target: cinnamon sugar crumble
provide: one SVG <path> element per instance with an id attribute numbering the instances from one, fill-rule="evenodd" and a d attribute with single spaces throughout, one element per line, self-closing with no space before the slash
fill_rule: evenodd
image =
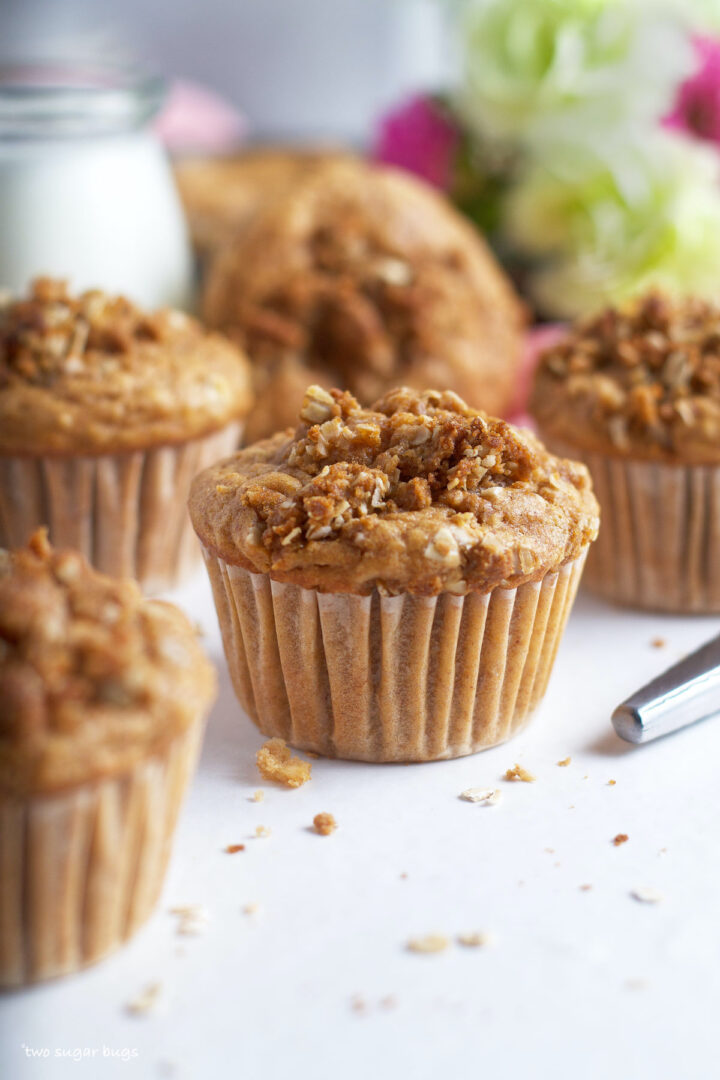
<path id="1" fill-rule="evenodd" d="M 504 779 L 511 781 L 534 782 L 536 779 L 535 775 L 531 773 L 523 767 L 516 763 L 512 768 L 508 768 L 504 775 Z"/>
<path id="2" fill-rule="evenodd" d="M 619 833 L 613 838 L 612 842 L 614 846 L 618 847 L 625 843 L 629 840 L 629 836 L 627 834 Z"/>
<path id="3" fill-rule="evenodd" d="M 265 527 L 262 542 L 268 548 L 323 540 L 339 532 L 361 534 L 378 515 L 443 506 L 452 510 L 457 517 L 439 530 L 426 551 L 428 558 L 451 564 L 459 564 L 462 550 L 473 546 L 474 538 L 468 527 L 493 516 L 493 494 L 499 486 L 534 484 L 543 498 L 553 501 L 561 485 L 559 477 L 544 473 L 536 451 L 507 424 L 473 412 L 454 394 L 429 391 L 423 394 L 401 389 L 389 393 L 371 410 L 363 410 L 349 393 L 309 387 L 300 414 L 304 424 L 277 464 L 300 470 L 305 478 L 289 496 L 268 489 L 263 483 L 248 486 L 243 500 L 256 511 Z M 532 554 L 527 550 L 521 572 L 532 572 Z"/>
<path id="4" fill-rule="evenodd" d="M 310 779 L 312 767 L 310 763 L 292 755 L 290 749 L 282 738 L 274 738 L 267 741 L 257 752 L 257 763 L 259 771 L 265 779 L 282 783 L 291 788 L 298 788 Z"/>
<path id="5" fill-rule="evenodd" d="M 85 366 L 85 354 L 92 351 L 106 355 L 105 363 L 116 368 L 138 341 L 164 341 L 179 329 L 188 329 L 194 325 L 193 320 L 179 311 L 165 311 L 152 314 L 145 313 L 124 297 L 111 297 L 98 290 L 92 290 L 75 297 L 69 293 L 66 282 L 43 277 L 33 280 L 28 298 L 15 299 L 0 307 L 0 388 L 16 376 L 27 382 L 46 384 L 61 374 L 81 374 Z"/>
<path id="6" fill-rule="evenodd" d="M 642 444 L 662 452 L 674 452 L 685 440 L 688 429 L 696 428 L 708 448 L 720 431 L 720 305 L 692 297 L 674 301 L 654 291 L 624 308 L 608 308 L 600 314 L 577 323 L 567 336 L 542 356 L 539 372 L 544 388 L 534 395 L 533 410 L 561 436 L 565 427 L 574 421 L 571 414 L 578 410 L 591 426 L 603 431 L 620 452 Z M 551 400 L 550 385 L 562 384 L 562 393 Z"/>
<path id="7" fill-rule="evenodd" d="M 234 854 L 245 850 L 245 845 L 240 843 L 235 844 L 226 845 L 225 852 L 229 854 Z"/>
<path id="8" fill-rule="evenodd" d="M 566 767 L 570 765 L 572 758 L 569 756 L 559 761 L 555 764 L 560 767 Z"/>
<path id="9" fill-rule="evenodd" d="M 313 827 L 318 834 L 326 836 L 332 834 L 337 828 L 337 824 L 335 819 L 331 813 L 322 812 L 315 815 L 313 822 Z"/>

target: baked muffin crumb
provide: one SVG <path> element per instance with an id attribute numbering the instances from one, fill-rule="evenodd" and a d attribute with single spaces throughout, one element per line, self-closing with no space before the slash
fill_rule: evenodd
<path id="1" fill-rule="evenodd" d="M 313 826 L 316 832 L 321 835 L 329 835 L 337 829 L 337 824 L 333 815 L 325 812 L 322 812 L 315 815 L 313 822 Z"/>
<path id="2" fill-rule="evenodd" d="M 282 738 L 274 738 L 267 741 L 257 752 L 257 765 L 262 776 L 266 779 L 282 783 L 291 788 L 297 788 L 310 780 L 312 767 L 310 763 L 292 755 L 290 749 Z"/>
<path id="3" fill-rule="evenodd" d="M 516 763 L 512 768 L 508 768 L 504 776 L 506 780 L 511 781 L 534 782 L 536 779 L 535 775 L 531 773 L 523 767 Z"/>

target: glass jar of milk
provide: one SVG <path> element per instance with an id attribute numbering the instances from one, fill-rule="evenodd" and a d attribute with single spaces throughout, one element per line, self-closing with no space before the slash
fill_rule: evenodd
<path id="1" fill-rule="evenodd" d="M 190 306 L 192 281 L 192 261 L 185 221 L 165 154 L 149 126 L 163 99 L 163 80 L 140 76 L 129 69 L 93 70 L 30 64 L 0 68 L 0 288 L 23 292 L 33 276 L 48 275 L 67 279 L 73 291 L 96 287 L 112 293 L 121 292 L 145 307 Z"/>

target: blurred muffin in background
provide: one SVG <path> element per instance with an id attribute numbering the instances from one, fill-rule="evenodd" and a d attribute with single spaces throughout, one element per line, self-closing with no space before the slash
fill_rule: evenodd
<path id="1" fill-rule="evenodd" d="M 580 460 L 589 468 L 604 519 L 599 538 L 591 552 L 584 580 L 593 591 L 614 602 L 644 609 L 699 613 L 720 612 L 720 305 L 697 299 L 672 300 L 654 291 L 620 308 L 611 308 L 575 324 L 558 343 L 542 354 L 530 405 L 542 438 L 553 452 Z"/>
<path id="2" fill-rule="evenodd" d="M 193 474 L 235 448 L 252 398 L 248 363 L 239 350 L 219 334 L 207 333 L 198 321 L 175 309 L 148 313 L 122 297 L 112 297 L 97 289 L 73 296 L 63 282 L 45 278 L 34 281 L 28 296 L 0 303 L 0 546 L 19 547 L 36 527 L 47 525 L 53 543 L 78 549 L 99 569 L 112 575 L 134 577 L 148 590 L 170 587 L 195 567 L 201 555 L 184 508 Z"/>
<path id="3" fill-rule="evenodd" d="M 350 152 L 328 147 L 297 149 L 286 147 L 262 147 L 230 155 L 191 157 L 175 163 L 175 177 L 188 222 L 193 243 L 202 261 L 226 244 L 267 203 L 289 191 L 316 168 L 326 162 L 351 158 Z"/>
<path id="4" fill-rule="evenodd" d="M 51 549 L 44 530 L 37 530 L 26 548 L 0 553 L 0 935 L 0 987 L 16 986 L 73 972 L 102 958 L 129 938 L 149 918 L 162 886 L 179 809 L 197 758 L 207 714 L 216 694 L 216 676 L 187 617 L 174 605 L 144 599 L 135 582 L 110 578 L 91 570 L 79 552 Z"/>
<path id="5" fill-rule="evenodd" d="M 204 296 L 205 319 L 244 347 L 252 362 L 257 403 L 247 427 L 248 442 L 293 424 L 308 382 L 349 389 L 362 403 L 369 403 L 398 383 L 417 388 L 436 386 L 458 392 L 470 405 L 501 415 L 512 400 L 526 312 L 481 236 L 433 189 L 403 172 L 357 160 L 323 161 L 264 207 L 213 261 Z"/>

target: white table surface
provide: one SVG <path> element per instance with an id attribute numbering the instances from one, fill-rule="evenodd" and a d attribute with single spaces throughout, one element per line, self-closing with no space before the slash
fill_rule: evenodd
<path id="1" fill-rule="evenodd" d="M 647 616 L 615 610 L 582 596 L 571 618 L 545 702 L 533 723 L 514 743 L 462 760 L 427 765 L 377 766 L 317 760 L 311 782 L 293 791 L 261 781 L 253 761 L 263 740 L 236 705 L 224 664 L 208 587 L 201 576 L 174 597 L 207 628 L 206 644 L 221 670 L 221 686 L 198 773 L 184 808 L 165 891 L 155 916 L 128 947 L 88 972 L 0 999 L 0 1076 L 12 1080 L 40 1077 L 225 1078 L 324 1078 L 457 1077 L 654 1080 L 718 1076 L 715 1027 L 720 999 L 720 722 L 712 720 L 643 748 L 623 744 L 610 729 L 611 707 L 641 683 L 720 629 L 720 619 Z M 474 929 L 492 935 L 492 944 L 474 949 L 454 944 L 443 953 L 420 956 L 405 949 L 408 938 L 433 933 L 454 936 Z M 179 937 L 171 906 L 203 905 L 210 919 L 199 936 Z M 502 787 L 502 801 L 490 808 L 461 801 L 458 793 L 474 785 Z M 140 1017 L 127 1014 L 126 1005 L 151 983 L 161 984 L 156 1008 Z M 333 812 L 340 828 L 327 838 L 308 829 L 318 811 Z M 518 761 L 538 776 L 534 784 L 503 781 L 503 772 Z M 640 903 L 629 895 L 637 887 L 650 887 L 664 896 L 658 904 Z M 133 1054 L 127 1062 L 103 1055 L 105 1049 Z M 254 838 L 259 823 L 273 830 L 269 838 Z M 229 856 L 223 848 L 244 842 L 245 851 Z M 263 803 L 249 801 L 257 787 L 265 791 Z M 618 848 L 610 841 L 620 832 L 630 839 Z M 80 1061 L 60 1055 L 84 1050 Z"/>

